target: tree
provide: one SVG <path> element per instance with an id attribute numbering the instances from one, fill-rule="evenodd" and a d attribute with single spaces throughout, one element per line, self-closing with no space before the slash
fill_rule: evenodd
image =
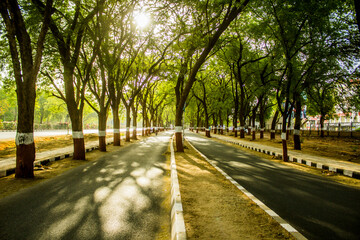
<path id="1" fill-rule="evenodd" d="M 176 141 L 176 147 L 177 151 L 182 152 L 184 151 L 182 141 L 182 133 L 178 130 L 182 125 L 183 108 L 193 85 L 196 80 L 196 76 L 201 67 L 204 63 L 221 36 L 231 23 L 245 8 L 249 2 L 249 0 L 239 1 L 241 0 L 236 0 L 229 3 L 215 1 L 213 2 L 205 1 L 207 2 L 197 2 L 195 20 L 199 23 L 198 25 L 194 24 L 192 31 L 197 31 L 204 40 L 196 47 L 192 44 L 182 57 L 186 60 L 181 65 L 179 73 L 178 83 L 175 88 L 176 98 L 176 111 L 175 124 L 177 128 L 175 135 Z M 198 56 L 191 67 L 188 66 L 188 60 L 195 52 L 196 49 Z M 188 67 L 189 74 L 185 81 L 185 75 Z M 195 35 L 191 35 L 188 40 L 189 40 Z M 202 27 L 200 23 L 206 23 Z"/>
<path id="2" fill-rule="evenodd" d="M 312 80 L 313 84 L 306 88 L 306 92 L 307 104 L 308 113 L 313 116 L 320 114 L 321 137 L 324 137 L 324 121 L 332 117 L 332 114 L 335 113 L 335 108 L 337 100 L 337 96 L 342 95 L 347 95 L 342 93 L 340 94 L 337 93 L 339 82 L 342 78 L 343 74 L 341 69 L 336 59 L 334 58 L 327 58 L 327 60 L 317 64 L 313 71 L 309 77 L 310 78 L 316 78 Z M 296 113 L 298 114 L 299 109 L 296 109 Z"/>
<path id="3" fill-rule="evenodd" d="M 107 93 L 107 80 L 105 74 L 105 70 L 104 66 L 101 62 L 102 60 L 99 61 L 100 68 L 97 73 L 93 73 L 89 82 L 88 86 L 92 94 L 91 97 L 89 95 L 89 101 L 86 97 L 86 100 L 90 107 L 97 113 L 98 117 L 98 121 L 99 151 L 106 151 L 106 125 L 110 104 L 110 99 Z M 95 98 L 96 105 L 92 103 L 91 98 Z M 100 77 L 101 81 L 98 80 Z"/>
<path id="4" fill-rule="evenodd" d="M 330 26 L 330 22 L 331 13 L 341 5 L 336 1 L 310 1 L 306 2 L 300 1 L 289 2 L 281 0 L 268 0 L 257 13 L 262 16 L 263 21 L 271 30 L 275 41 L 280 43 L 276 51 L 280 57 L 278 60 L 283 65 L 282 69 L 276 73 L 278 77 L 277 98 L 278 108 L 282 114 L 282 134 L 283 156 L 284 161 L 288 161 L 287 150 L 287 124 L 292 112 L 292 108 L 296 105 L 299 110 L 301 108 L 302 85 L 309 86 L 310 82 L 306 83 L 305 81 L 311 79 L 307 77 L 311 72 L 315 64 L 321 59 L 317 55 L 319 49 L 321 49 L 321 43 L 325 41 L 329 42 L 328 32 L 333 30 Z M 296 137 L 294 140 L 300 144 L 300 138 Z"/>
<path id="5" fill-rule="evenodd" d="M 123 88 L 130 76 L 132 67 L 141 48 L 141 47 L 145 42 L 143 39 L 143 43 L 138 43 L 139 40 L 135 34 L 135 30 L 132 24 L 133 14 L 129 9 L 133 9 L 137 1 L 131 1 L 114 2 L 112 7 L 108 8 L 104 17 L 105 26 L 109 29 L 101 47 L 101 59 L 103 59 L 102 63 L 106 69 L 106 75 L 108 82 L 108 91 L 113 116 L 114 146 L 120 146 L 120 123 L 119 112 Z M 134 44 L 139 44 L 140 46 L 136 48 Z"/>
<path id="6" fill-rule="evenodd" d="M 260 138 L 264 137 L 265 124 L 265 120 L 268 118 L 269 112 L 274 105 L 271 100 L 275 98 L 273 90 L 272 92 L 273 84 L 273 78 L 274 71 L 269 66 L 271 63 L 271 61 L 265 61 L 263 62 L 258 62 L 259 73 L 257 75 L 257 79 L 260 80 L 257 85 L 258 87 L 258 91 L 256 91 L 255 96 L 256 94 L 259 104 L 259 114 L 260 134 Z"/>
<path id="7" fill-rule="evenodd" d="M 196 84 L 197 85 L 199 85 L 199 87 L 197 87 L 195 86 L 192 93 L 193 95 L 202 106 L 204 113 L 204 118 L 205 116 L 204 122 L 205 132 L 207 137 L 211 137 L 209 127 L 210 127 L 209 123 L 210 113 L 209 115 L 207 96 L 207 89 L 204 81 L 202 80 L 198 80 Z"/>
<path id="8" fill-rule="evenodd" d="M 76 1 L 74 5 L 69 6 L 65 3 L 55 11 L 57 19 L 54 16 L 48 21 L 50 30 L 56 43 L 57 49 L 63 69 L 62 75 L 65 93 L 62 93 L 61 89 L 57 86 L 55 80 L 51 78 L 49 72 L 47 75 L 57 90 L 60 98 L 64 100 L 66 103 L 71 121 L 74 148 L 73 159 L 85 159 L 85 146 L 83 134 L 83 112 L 85 101 L 85 92 L 86 86 L 90 77 L 90 73 L 95 57 L 96 53 L 93 54 L 86 67 L 86 73 L 84 78 L 75 75 L 75 70 L 77 66 L 81 47 L 83 44 L 85 33 L 89 23 L 103 6 L 105 0 L 99 0 L 94 5 L 90 5 L 85 9 L 81 7 L 81 1 Z M 38 0 L 34 0 L 35 3 L 38 9 L 42 12 L 44 8 L 42 2 Z M 66 28 L 63 27 L 63 21 L 66 21 Z"/>
<path id="9" fill-rule="evenodd" d="M 36 94 L 35 89 L 37 77 L 40 67 L 46 34 L 48 30 L 50 17 L 51 17 L 53 0 L 47 0 L 41 15 L 30 10 L 29 14 L 34 14 L 42 20 L 39 24 L 42 24 L 37 36 L 33 36 L 28 29 L 29 27 L 25 21 L 29 20 L 23 16 L 27 15 L 24 5 L 21 7 L 16 0 L 7 0 L 0 3 L 0 10 L 3 21 L 5 25 L 12 61 L 16 85 L 17 100 L 19 109 L 18 114 L 18 120 L 16 142 L 16 162 L 15 177 L 20 178 L 34 178 L 33 167 L 33 163 L 35 160 L 35 146 L 33 136 L 34 111 Z M 31 42 L 36 42 L 35 46 Z"/>
<path id="10" fill-rule="evenodd" d="M 238 115 L 240 123 L 240 138 L 245 138 L 245 133 L 244 129 L 246 124 L 246 119 L 249 114 L 250 116 L 250 104 L 254 96 L 254 92 L 253 83 L 250 77 L 252 74 L 252 70 L 250 65 L 259 61 L 267 57 L 268 56 L 259 56 L 261 53 L 252 52 L 250 47 L 250 43 L 253 44 L 251 39 L 249 35 L 245 41 L 239 29 L 234 29 L 235 33 L 233 34 L 235 35 L 229 45 L 227 51 L 224 52 L 223 59 L 227 64 L 238 84 L 235 86 L 237 91 L 238 87 L 240 92 L 238 98 Z"/>
<path id="11" fill-rule="evenodd" d="M 159 79 L 151 85 L 151 88 L 149 92 L 147 108 L 150 115 L 149 123 L 154 127 L 152 128 L 157 128 L 161 126 L 162 125 L 161 120 L 162 111 L 161 110 L 165 107 L 166 103 L 166 99 L 168 95 L 168 92 L 163 90 L 165 90 L 162 83 Z"/>
<path id="12" fill-rule="evenodd" d="M 83 47 L 81 53 L 81 57 L 84 67 L 83 75 L 80 70 L 79 73 L 80 77 L 85 75 L 85 78 L 90 78 L 90 80 L 84 79 L 83 82 L 88 82 L 88 87 L 92 95 L 85 99 L 91 108 L 95 111 L 98 116 L 98 128 L 99 146 L 99 150 L 105 152 L 106 150 L 106 124 L 111 100 L 108 96 L 108 79 L 106 76 L 106 70 L 105 66 L 104 61 L 100 53 L 100 47 L 103 41 L 105 36 L 108 29 L 104 20 L 106 15 L 100 10 L 96 17 L 96 21 L 91 24 L 92 25 L 88 31 L 89 33 L 88 46 L 90 41 L 94 45 L 92 53 L 87 53 L 85 49 L 86 49 L 87 45 Z M 92 65 L 93 65 L 96 58 L 99 60 L 96 63 L 98 67 L 97 71 L 92 69 Z M 95 98 L 96 105 L 92 103 L 91 98 Z M 91 56 L 90 60 L 86 59 Z"/>

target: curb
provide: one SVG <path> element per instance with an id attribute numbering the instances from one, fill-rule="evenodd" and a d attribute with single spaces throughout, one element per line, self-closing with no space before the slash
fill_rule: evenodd
<path id="1" fill-rule="evenodd" d="M 171 158 L 171 164 L 170 162 L 171 168 L 171 239 L 174 240 L 185 240 L 187 239 L 186 235 L 186 231 L 184 219 L 183 214 L 183 209 L 181 201 L 180 190 L 177 172 L 176 167 L 175 157 L 173 143 L 173 137 L 172 137 L 170 142 Z"/>
<path id="2" fill-rule="evenodd" d="M 283 219 L 276 213 L 268 207 L 262 202 L 253 195 L 226 173 L 215 164 L 214 161 L 209 160 L 208 158 L 197 149 L 188 141 L 187 141 L 190 146 L 201 156 L 219 172 L 228 180 L 234 185 L 243 193 L 248 197 L 257 205 L 276 221 L 288 232 L 297 239 L 300 240 L 306 240 L 307 238 L 305 237 L 300 233 L 293 227 Z"/>
<path id="3" fill-rule="evenodd" d="M 48 159 L 38 160 L 34 161 L 34 166 L 37 165 L 42 165 L 47 164 L 47 163 L 56 161 L 71 157 L 73 156 L 73 153 L 67 153 L 65 154 L 64 154 L 47 158 Z M 3 170 L 0 171 L 0 178 L 3 177 L 5 177 L 15 173 L 15 167 L 11 167 L 13 168 L 10 168 Z M 98 149 L 98 146 L 94 147 L 87 148 L 86 147 L 85 152 L 90 152 L 94 150 Z M 106 145 L 109 145 L 113 143 L 112 140 L 111 142 L 107 142 Z"/>
<path id="4" fill-rule="evenodd" d="M 341 168 L 334 167 L 329 165 L 325 165 L 317 162 L 299 158 L 288 155 L 289 162 L 293 162 L 298 163 L 312 167 L 319 168 L 317 169 L 327 170 L 350 177 L 358 179 L 360 179 L 360 172 L 349 170 L 348 170 Z M 212 136 L 212 137 L 232 144 L 241 146 L 246 148 L 273 156 L 281 157 L 282 159 L 282 153 L 262 149 L 237 142 L 231 140 L 221 139 L 216 136 Z"/>

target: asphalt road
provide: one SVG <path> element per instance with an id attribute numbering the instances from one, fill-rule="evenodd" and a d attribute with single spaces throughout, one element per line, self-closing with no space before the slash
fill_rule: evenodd
<path id="1" fill-rule="evenodd" d="M 321 177 L 305 173 L 287 166 L 254 156 L 246 153 L 234 147 L 219 143 L 194 133 L 187 133 L 186 137 L 195 147 L 211 160 L 215 160 L 218 166 L 240 184 L 278 214 L 306 237 L 309 239 L 360 239 L 360 190 L 332 182 Z"/>
<path id="2" fill-rule="evenodd" d="M 165 153 L 168 146 L 171 133 L 167 132 L 148 138 L 141 142 L 130 145 L 119 151 L 113 152 L 98 160 L 71 170 L 59 176 L 0 200 L 0 239 L 153 239 L 161 227 L 159 221 L 163 196 L 162 191 L 165 161 Z"/>

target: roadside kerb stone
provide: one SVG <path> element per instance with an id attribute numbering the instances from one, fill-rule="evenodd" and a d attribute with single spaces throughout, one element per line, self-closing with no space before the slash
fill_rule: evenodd
<path id="1" fill-rule="evenodd" d="M 360 171 L 356 171 L 351 169 L 346 169 L 343 167 L 339 167 L 332 165 L 328 163 L 324 164 L 319 162 L 321 160 L 317 160 L 311 159 L 311 160 L 303 158 L 299 158 L 298 156 L 293 156 L 291 153 L 287 155 L 290 162 L 294 162 L 313 167 L 324 170 L 327 170 L 350 177 L 358 179 L 360 179 Z M 268 154 L 268 155 L 275 156 L 280 158 L 282 157 L 282 153 L 265 149 L 260 149 L 259 147 L 255 147 L 248 144 L 237 142 L 236 141 L 218 137 L 213 135 L 212 138 L 214 138 L 233 144 L 253 150 Z"/>
<path id="2" fill-rule="evenodd" d="M 181 199 L 180 190 L 177 171 L 176 169 L 175 152 L 174 154 L 173 139 L 175 137 L 172 137 L 170 142 L 171 158 L 171 164 L 170 162 L 171 168 L 171 239 L 174 240 L 185 240 L 187 239 L 186 235 L 186 231 L 184 219 L 183 214 L 183 209 Z"/>
<path id="3" fill-rule="evenodd" d="M 288 232 L 297 239 L 300 240 L 306 240 L 307 238 L 305 237 L 276 213 L 267 206 L 261 201 L 248 191 L 220 168 L 216 165 L 216 161 L 213 161 L 209 159 L 197 149 L 188 141 L 188 144 L 201 156 L 219 172 L 249 198 L 262 209 L 270 216 L 276 221 Z"/>

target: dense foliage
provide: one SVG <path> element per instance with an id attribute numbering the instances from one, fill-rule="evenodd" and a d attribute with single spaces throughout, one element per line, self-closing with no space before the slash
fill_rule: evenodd
<path id="1" fill-rule="evenodd" d="M 19 97 L 27 102 L 26 96 L 19 93 L 23 74 L 33 64 L 32 81 L 36 81 L 36 99 L 33 118 L 35 129 L 43 127 L 57 128 L 63 122 L 75 132 L 95 123 L 102 132 L 108 127 L 118 129 L 122 121 L 122 127 L 180 126 L 184 118 L 187 125 L 199 127 L 220 126 L 232 126 L 241 131 L 247 126 L 265 128 L 265 122 L 278 110 L 282 117 L 283 133 L 291 123 L 298 130 L 303 122 L 299 113 L 306 107 L 312 115 L 321 115 L 321 119 L 330 119 L 338 109 L 347 112 L 360 112 L 359 88 L 360 30 L 354 1 L 318 0 L 305 1 L 295 0 L 223 0 L 189 1 L 126 0 L 66 1 L 19 0 L 2 2 L 2 20 L 0 26 L 1 69 L 0 86 L 0 122 L 19 122 Z M 17 7 L 18 12 L 10 17 L 23 21 L 22 34 L 12 30 L 7 14 Z M 31 49 L 24 49 L 21 35 L 30 40 L 26 42 Z M 9 127 L 8 123 L 0 125 Z"/>

